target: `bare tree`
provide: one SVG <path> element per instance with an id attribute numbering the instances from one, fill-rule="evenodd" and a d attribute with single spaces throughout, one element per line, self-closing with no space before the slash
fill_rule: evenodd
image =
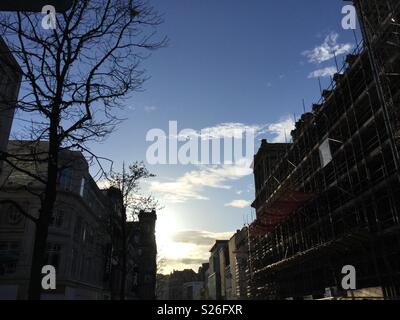
<path id="1" fill-rule="evenodd" d="M 3 152 L 1 158 L 12 168 L 23 172 L 43 186 L 43 192 L 39 194 L 40 208 L 37 217 L 31 217 L 21 208 L 21 212 L 35 223 L 36 229 L 28 295 L 30 299 L 40 299 L 41 285 L 41 269 L 45 262 L 45 253 L 48 229 L 56 199 L 57 181 L 60 172 L 59 157 L 61 151 L 69 149 L 81 151 L 102 168 L 102 159 L 90 150 L 89 143 L 103 140 L 111 133 L 119 122 L 118 109 L 123 107 L 125 99 L 133 92 L 139 90 L 146 79 L 145 72 L 139 65 L 148 55 L 146 51 L 160 48 L 166 44 L 166 38 L 157 39 L 156 28 L 162 21 L 160 15 L 144 0 L 76 0 L 69 11 L 57 15 L 56 28 L 47 30 L 42 27 L 42 15 L 22 12 L 0 16 L 0 31 L 11 51 L 21 66 L 23 79 L 20 97 L 16 103 L 18 111 L 30 114 L 32 120 L 20 130 L 22 135 L 36 141 L 43 140 L 48 141 L 48 149 L 40 160 L 46 163 L 46 175 L 39 175 L 26 169 L 18 164 L 21 156 Z M 25 155 L 30 157 L 29 161 L 35 161 L 37 155 Z"/>
<path id="2" fill-rule="evenodd" d="M 143 196 L 139 194 L 140 188 L 140 182 L 144 179 L 150 178 L 155 176 L 154 174 L 150 173 L 143 162 L 134 162 L 126 168 L 124 163 L 123 165 L 122 172 L 112 172 L 107 179 L 112 187 L 120 191 L 122 199 L 122 211 L 119 223 L 122 234 L 122 246 L 119 258 L 119 263 L 121 270 L 120 299 L 125 299 L 127 273 L 128 243 L 130 236 L 127 231 L 127 224 L 129 220 L 135 220 L 140 211 L 151 211 L 158 208 L 158 202 L 151 196 Z"/>
<path id="3" fill-rule="evenodd" d="M 163 274 L 164 271 L 167 265 L 167 259 L 164 257 L 162 257 L 158 255 L 157 260 L 157 274 Z"/>

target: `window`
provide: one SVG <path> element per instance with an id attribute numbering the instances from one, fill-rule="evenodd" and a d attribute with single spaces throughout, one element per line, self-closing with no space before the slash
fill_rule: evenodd
<path id="1" fill-rule="evenodd" d="M 88 223 L 85 222 L 83 226 L 83 230 L 82 239 L 83 242 L 87 241 L 88 235 L 89 229 L 88 231 L 89 226 L 88 228 Z"/>
<path id="2" fill-rule="evenodd" d="M 83 177 L 82 176 L 80 188 L 80 193 L 79 193 L 82 198 L 84 196 L 85 186 L 85 178 Z"/>
<path id="3" fill-rule="evenodd" d="M 323 168 L 327 166 L 332 160 L 332 156 L 330 148 L 329 139 L 327 139 L 320 145 L 319 149 L 319 153 L 320 157 L 321 165 Z"/>
<path id="4" fill-rule="evenodd" d="M 12 225 L 16 225 L 20 223 L 22 221 L 23 217 L 23 216 L 15 206 L 11 205 L 8 208 L 7 218 L 8 224 Z"/>
<path id="5" fill-rule="evenodd" d="M 60 262 L 61 252 L 61 245 L 52 243 L 49 243 L 47 244 L 46 261 L 48 265 L 52 265 L 57 270 Z"/>
<path id="6" fill-rule="evenodd" d="M 72 253 L 71 270 L 71 275 L 74 276 L 77 274 L 78 258 L 77 251 L 76 249 L 72 249 Z"/>
<path id="7" fill-rule="evenodd" d="M 94 242 L 94 232 L 92 227 L 88 225 L 87 224 L 86 233 L 86 239 L 89 244 L 93 244 Z"/>
<path id="8" fill-rule="evenodd" d="M 19 242 L 13 241 L 4 241 L 0 242 L 0 255 L 1 259 L 0 266 L 0 275 L 12 274 L 16 272 L 20 251 L 20 246 Z"/>
<path id="9" fill-rule="evenodd" d="M 82 217 L 78 216 L 76 219 L 76 221 L 74 229 L 74 236 L 75 240 L 78 240 L 80 237 L 82 230 Z"/>
<path id="10" fill-rule="evenodd" d="M 150 274 L 146 274 L 144 278 L 144 283 L 149 284 L 150 282 L 151 284 L 153 280 L 153 276 Z"/>
<path id="11" fill-rule="evenodd" d="M 60 210 L 57 210 L 53 215 L 50 222 L 50 226 L 52 226 L 58 228 L 62 228 L 64 220 L 64 211 Z"/>
<path id="12" fill-rule="evenodd" d="M 72 168 L 65 168 L 60 172 L 59 179 L 59 184 L 60 188 L 66 191 L 68 191 L 72 190 L 72 182 L 73 172 Z"/>

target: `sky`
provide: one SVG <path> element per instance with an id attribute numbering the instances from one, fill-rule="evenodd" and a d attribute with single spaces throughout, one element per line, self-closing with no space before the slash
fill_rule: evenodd
<path id="1" fill-rule="evenodd" d="M 144 65 L 150 78 L 144 85 L 144 91 L 133 94 L 122 115 L 127 118 L 105 142 L 91 146 L 96 153 L 114 160 L 115 167 L 120 168 L 123 162 L 146 161 L 146 152 L 153 143 L 145 140 L 149 130 L 158 128 L 168 133 L 169 121 L 177 121 L 178 132 L 186 128 L 194 129 L 201 138 L 201 129 L 223 136 L 234 129 L 251 128 L 256 132 L 254 153 L 258 149 L 261 139 L 266 138 L 270 142 L 284 142 L 289 139 L 294 120 L 303 112 L 303 98 L 307 111 L 320 97 L 318 75 L 324 88 L 329 85 L 330 77 L 336 70 L 333 52 L 337 54 L 338 65 L 342 65 L 345 54 L 352 51 L 356 42 L 353 30 L 345 30 L 341 27 L 343 0 L 322 1 L 318 0 L 254 0 L 250 1 L 228 0 L 150 0 L 166 21 L 159 27 L 159 34 L 168 36 L 170 42 L 167 47 L 154 52 Z M 166 260 L 163 273 L 190 268 L 197 270 L 201 263 L 208 261 L 209 250 L 216 239 L 229 239 L 235 232 L 255 217 L 250 205 L 254 198 L 253 172 L 247 160 L 233 164 L 215 165 L 147 164 L 150 171 L 157 176 L 142 183 L 142 192 L 158 199 L 163 208 L 159 210 L 156 230 L 159 258 Z"/>

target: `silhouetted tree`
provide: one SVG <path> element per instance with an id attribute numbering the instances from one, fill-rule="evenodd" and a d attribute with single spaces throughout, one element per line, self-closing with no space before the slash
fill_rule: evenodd
<path id="1" fill-rule="evenodd" d="M 140 64 L 148 55 L 145 51 L 157 49 L 165 45 L 165 38 L 155 39 L 156 27 L 162 22 L 160 16 L 145 0 L 76 0 L 66 13 L 58 14 L 54 29 L 45 30 L 42 26 L 43 15 L 24 12 L 5 14 L 0 17 L 0 32 L 22 69 L 23 81 L 20 97 L 16 104 L 17 110 L 31 115 L 31 122 L 20 130 L 22 138 L 36 141 L 43 140 L 48 141 L 48 149 L 41 156 L 40 161 L 46 164 L 46 175 L 39 175 L 19 164 L 23 161 L 36 162 L 37 154 L 21 155 L 2 152 L 1 157 L 14 170 L 21 171 L 43 185 L 43 191 L 38 196 L 40 200 L 40 209 L 36 217 L 31 216 L 20 207 L 18 209 L 35 223 L 36 229 L 33 256 L 30 274 L 29 299 L 40 299 L 41 287 L 41 269 L 45 262 L 45 254 L 48 231 L 57 194 L 57 181 L 60 172 L 59 153 L 68 149 L 82 151 L 88 158 L 90 162 L 96 162 L 102 169 L 102 159 L 90 150 L 88 143 L 102 140 L 108 136 L 120 121 L 117 116 L 118 108 L 122 108 L 130 93 L 140 89 L 146 78 L 144 70 L 140 68 Z"/>

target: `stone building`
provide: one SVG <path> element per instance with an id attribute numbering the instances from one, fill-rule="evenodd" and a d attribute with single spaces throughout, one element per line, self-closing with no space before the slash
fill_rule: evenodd
<path id="1" fill-rule="evenodd" d="M 47 263 L 54 266 L 57 272 L 57 289 L 53 291 L 43 292 L 42 297 L 46 299 L 101 299 L 109 297 L 109 291 L 105 289 L 105 274 L 106 252 L 108 236 L 103 223 L 104 219 L 110 212 L 109 200 L 101 191 L 90 175 L 87 162 L 80 152 L 70 151 L 63 151 L 60 157 L 61 165 L 65 167 L 59 177 L 56 203 L 52 221 L 49 228 L 47 255 Z M 35 226 L 33 222 L 25 217 L 12 205 L 1 205 L 0 214 L 0 298 L 23 299 L 27 297 L 27 288 L 33 249 Z M 26 175 L 11 169 L 9 165 L 4 165 L 3 176 L 3 187 L 0 192 L 0 199 L 16 201 L 30 215 L 36 217 L 40 206 L 39 198 L 34 194 L 40 192 L 43 186 Z M 39 153 L 47 148 L 47 142 L 9 141 L 9 152 L 15 154 L 32 152 Z M 25 164 L 25 168 L 40 175 L 44 173 L 44 164 L 39 162 Z"/>
<path id="2" fill-rule="evenodd" d="M 227 248 L 228 244 L 228 240 L 217 240 L 213 246 L 210 251 L 209 265 L 208 288 L 208 298 L 212 300 L 220 300 L 222 297 L 221 292 L 221 270 L 220 249 Z"/>
<path id="3" fill-rule="evenodd" d="M 13 56 L 10 52 L 7 46 L 0 36 L 0 153 L 6 151 L 14 115 L 15 109 L 15 104 L 17 100 L 21 82 L 21 70 Z M 0 156 L 0 173 L 2 164 Z"/>
<path id="4" fill-rule="evenodd" d="M 132 299 L 146 300 L 155 299 L 156 295 L 157 260 L 157 248 L 155 234 L 155 227 L 157 216 L 154 210 L 150 212 L 140 211 L 138 217 L 138 221 L 130 222 L 128 224 L 129 245 L 128 246 L 128 263 L 127 292 Z"/>
<path id="5" fill-rule="evenodd" d="M 283 154 L 280 145 L 270 144 L 264 141 L 254 160 L 255 199 L 252 205 L 256 211 L 256 220 L 249 226 L 250 240 L 249 278 L 248 295 L 254 299 L 314 299 L 342 297 L 396 299 L 400 298 L 400 178 L 399 174 L 400 162 L 400 73 L 399 38 L 400 4 L 399 0 L 353 0 L 358 16 L 363 38 L 352 53 L 347 55 L 345 65 L 333 75 L 331 85 L 323 91 L 320 100 L 312 106 L 312 111 L 302 115 L 291 134 L 294 142 L 286 146 Z M 342 271 L 344 266 L 352 266 L 356 269 L 357 281 L 356 291 L 342 286 Z"/>
<path id="6" fill-rule="evenodd" d="M 242 228 L 244 229 L 239 230 L 233 235 L 229 241 L 229 257 L 230 261 L 231 285 L 231 293 L 226 295 L 228 300 L 243 299 L 247 298 L 247 285 L 246 272 L 248 260 L 248 231 L 247 227 Z"/>

